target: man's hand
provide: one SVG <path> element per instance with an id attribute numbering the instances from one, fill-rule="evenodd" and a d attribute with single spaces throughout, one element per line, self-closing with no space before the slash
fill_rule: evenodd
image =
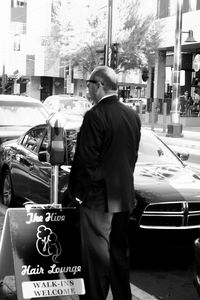
<path id="1" fill-rule="evenodd" d="M 73 197 L 69 191 L 70 190 L 67 190 L 64 196 L 62 203 L 62 207 L 72 207 L 79 208 L 79 207 L 82 203 L 83 202 L 79 199 L 75 197 Z"/>

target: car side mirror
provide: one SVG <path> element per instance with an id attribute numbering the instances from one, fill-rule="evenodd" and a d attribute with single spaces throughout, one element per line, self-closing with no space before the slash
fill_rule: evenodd
<path id="1" fill-rule="evenodd" d="M 47 162 L 48 160 L 48 152 L 46 151 L 39 151 L 38 156 L 39 161 L 43 162 Z"/>
<path id="2" fill-rule="evenodd" d="M 189 158 L 189 154 L 187 153 L 182 153 L 178 152 L 176 153 L 179 158 L 183 161 L 187 161 Z"/>

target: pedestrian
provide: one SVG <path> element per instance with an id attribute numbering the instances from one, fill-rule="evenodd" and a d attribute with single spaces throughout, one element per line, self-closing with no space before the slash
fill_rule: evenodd
<path id="1" fill-rule="evenodd" d="M 196 89 L 194 92 L 194 103 L 195 113 L 196 111 L 198 118 L 200 115 L 200 96 L 197 91 Z"/>
<path id="2" fill-rule="evenodd" d="M 195 102 L 199 102 L 200 98 L 200 95 L 199 95 L 197 90 L 194 91 L 194 97 L 193 95 L 194 101 Z"/>
<path id="3" fill-rule="evenodd" d="M 194 102 L 191 96 L 188 96 L 188 98 L 186 106 L 186 116 L 191 117 L 192 113 L 193 103 Z"/>
<path id="4" fill-rule="evenodd" d="M 133 174 L 137 157 L 140 138 L 140 130 L 141 124 L 138 114 L 131 108 L 122 103 L 118 100 L 117 87 L 117 76 L 113 69 L 106 66 L 99 66 L 94 69 L 87 81 L 90 96 L 95 105 L 85 114 L 82 125 L 78 134 L 76 149 L 74 158 L 69 178 L 68 190 L 72 198 L 75 197 L 82 201 L 80 208 L 80 222 L 82 245 L 82 252 L 84 279 L 86 291 L 85 295 L 80 297 L 86 300 L 106 300 L 110 286 L 114 300 L 132 300 L 129 279 L 129 259 L 128 236 L 128 225 L 130 213 L 133 209 L 135 204 L 134 193 Z"/>

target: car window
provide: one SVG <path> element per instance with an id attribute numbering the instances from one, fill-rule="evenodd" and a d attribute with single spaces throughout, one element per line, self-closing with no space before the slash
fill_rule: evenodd
<path id="1" fill-rule="evenodd" d="M 87 110 L 91 107 L 91 104 L 83 99 L 73 98 L 69 98 L 56 96 L 52 96 L 52 97 L 47 98 L 44 102 L 45 107 L 51 112 L 59 112 L 66 113 L 69 115 L 84 115 Z"/>
<path id="2" fill-rule="evenodd" d="M 138 159 L 137 163 L 140 164 L 177 164 L 182 164 L 176 156 L 176 155 L 171 152 L 163 142 L 162 142 L 155 136 L 149 132 L 142 132 L 140 144 L 138 154 Z"/>
<path id="3" fill-rule="evenodd" d="M 48 146 L 49 142 L 47 130 L 46 131 L 46 132 L 44 136 L 41 144 L 39 152 L 40 151 L 47 151 Z"/>
<path id="4" fill-rule="evenodd" d="M 85 113 L 88 108 L 89 110 L 89 108 L 84 101 L 71 101 L 73 100 L 66 101 L 62 100 L 61 99 L 60 104 L 59 110 L 63 112 L 63 110 L 67 112 L 67 113 L 76 114 L 83 114 Z"/>
<path id="5" fill-rule="evenodd" d="M 43 137 L 45 130 L 45 128 L 44 127 L 40 128 L 42 127 L 38 128 L 35 128 L 29 131 L 24 137 L 21 143 L 23 146 L 31 151 L 36 153 Z"/>

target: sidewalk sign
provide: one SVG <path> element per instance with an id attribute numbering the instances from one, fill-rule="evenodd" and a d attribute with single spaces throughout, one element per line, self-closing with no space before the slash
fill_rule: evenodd
<path id="1" fill-rule="evenodd" d="M 50 117 L 48 124 L 49 150 L 49 161 L 52 165 L 51 182 L 51 205 L 34 205 L 30 204 L 23 208 L 11 208 L 7 210 L 0 244 L 0 280 L 7 275 L 15 275 L 16 281 L 17 299 L 48 299 L 52 297 L 59 299 L 66 296 L 85 294 L 85 289 L 82 271 L 81 250 L 81 242 L 79 220 L 79 210 L 73 207 L 69 208 L 62 208 L 58 203 L 58 191 L 59 165 L 63 164 L 65 159 L 64 128 L 57 115 Z"/>
<path id="2" fill-rule="evenodd" d="M 79 220 L 79 213 L 77 209 L 73 208 L 33 208 L 11 208 L 7 210 L 0 245 L 0 279 L 8 275 L 15 275 L 16 281 L 17 299 L 43 299 L 47 297 L 55 297 L 59 299 L 68 295 L 80 295 L 85 293 L 82 269 Z"/>

